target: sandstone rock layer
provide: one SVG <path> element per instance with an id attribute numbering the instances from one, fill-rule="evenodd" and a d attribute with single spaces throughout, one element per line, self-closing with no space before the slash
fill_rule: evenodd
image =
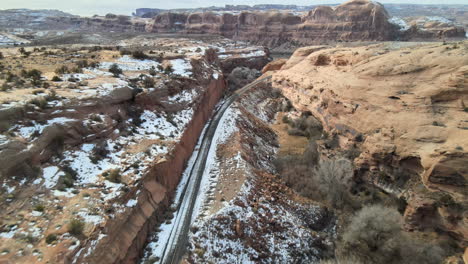
<path id="1" fill-rule="evenodd" d="M 310 112 L 319 119 L 330 138 L 337 138 L 342 149 L 358 148 L 361 154 L 353 161 L 356 167 L 356 176 L 406 199 L 408 205 L 405 215 L 407 230 L 423 230 L 429 228 L 445 231 L 463 244 L 467 243 L 468 227 L 466 219 L 468 164 L 468 110 L 466 106 L 468 99 L 468 41 L 448 44 L 436 43 L 421 45 L 414 43 L 385 43 L 366 47 L 348 48 L 309 47 L 300 49 L 273 75 L 273 86 L 282 90 L 298 110 Z"/>

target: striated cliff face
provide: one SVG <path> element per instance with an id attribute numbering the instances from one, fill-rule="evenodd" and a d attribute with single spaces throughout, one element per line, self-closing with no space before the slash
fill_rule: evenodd
<path id="1" fill-rule="evenodd" d="M 258 44 L 274 47 L 287 43 L 296 43 L 302 45 L 318 43 L 325 41 L 377 41 L 418 38 L 425 39 L 435 39 L 443 37 L 465 37 L 463 28 L 451 25 L 444 28 L 433 28 L 429 31 L 417 26 L 411 30 L 399 30 L 397 23 L 393 23 L 383 5 L 374 1 L 362 0 L 352 0 L 335 7 L 321 6 L 317 7 L 303 15 L 282 12 L 249 12 L 245 11 L 238 14 L 225 13 L 219 14 L 211 12 L 199 13 L 165 13 L 157 15 L 152 22 L 146 25 L 146 31 L 151 32 L 159 32 L 164 33 L 177 32 L 187 34 L 217 34 L 237 40 L 249 41 Z"/>
<path id="2" fill-rule="evenodd" d="M 143 177 L 141 185 L 136 188 L 139 192 L 137 199 L 139 204 L 117 219 L 107 222 L 104 230 L 108 235 L 96 246 L 91 243 L 84 248 L 92 247 L 94 253 L 89 255 L 81 254 L 76 260 L 80 263 L 136 263 L 146 242 L 148 235 L 153 229 L 157 222 L 162 220 L 164 214 L 171 202 L 172 196 L 188 160 L 198 140 L 200 134 L 206 123 L 211 116 L 212 111 L 222 96 L 226 87 L 224 79 L 220 79 L 209 84 L 200 101 L 198 106 L 179 141 L 165 159 L 150 166 L 147 174 Z"/>
<path id="3" fill-rule="evenodd" d="M 147 32 L 164 32 L 179 31 L 190 34 L 208 33 L 221 35 L 238 40 L 247 40 L 256 43 L 271 46 L 279 45 L 289 41 L 296 41 L 304 44 L 327 40 L 340 40 L 344 41 L 365 40 L 390 40 L 395 38 L 396 27 L 388 21 L 389 16 L 382 5 L 374 2 L 363 0 L 353 0 L 345 3 L 335 8 L 327 7 L 318 7 L 303 16 L 295 15 L 290 13 L 268 12 L 242 12 L 238 15 L 230 14 L 201 13 L 187 14 L 168 13 L 157 15 L 152 23 L 147 25 Z"/>
<path id="4" fill-rule="evenodd" d="M 466 245 L 468 233 L 466 218 L 468 167 L 468 125 L 467 121 L 468 79 L 468 42 L 445 44 L 437 43 L 421 45 L 409 43 L 394 43 L 355 48 L 308 47 L 297 50 L 288 61 L 267 68 L 275 69 L 282 67 L 273 74 L 273 86 L 281 90 L 299 111 L 309 111 L 320 120 L 330 140 L 336 142 L 341 149 L 358 152 L 355 159 L 355 178 L 376 186 L 405 200 L 408 204 L 404 214 L 406 229 L 412 231 L 437 231 L 454 237 L 462 245 Z M 333 156 L 334 150 L 325 144 L 321 154 Z"/>

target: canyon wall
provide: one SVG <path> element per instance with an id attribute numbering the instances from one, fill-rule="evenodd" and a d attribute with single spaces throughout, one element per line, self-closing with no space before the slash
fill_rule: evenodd
<path id="1" fill-rule="evenodd" d="M 322 155 L 335 156 L 334 146 L 353 154 L 356 181 L 364 181 L 406 201 L 407 205 L 404 214 L 405 228 L 410 231 L 433 231 L 453 237 L 462 246 L 466 246 L 468 235 L 466 216 L 468 170 L 468 128 L 466 103 L 468 99 L 467 66 L 468 60 L 467 41 L 449 44 L 440 43 L 419 45 L 413 43 L 383 44 L 358 48 L 328 48 L 324 46 L 309 47 L 298 49 L 289 60 L 265 69 L 279 69 L 273 75 L 273 86 L 281 90 L 286 97 L 290 99 L 295 108 L 301 111 L 310 112 L 321 121 L 327 137 L 323 139 Z"/>
<path id="2" fill-rule="evenodd" d="M 383 5 L 373 1 L 363 0 L 352 0 L 336 7 L 324 6 L 317 7 L 303 15 L 282 12 L 248 12 L 244 11 L 238 14 L 230 13 L 215 13 L 211 12 L 199 13 L 164 13 L 156 15 L 151 23 L 146 25 L 147 32 L 194 34 L 216 34 L 237 40 L 247 41 L 271 47 L 275 47 L 287 43 L 296 43 L 302 45 L 331 41 L 378 41 L 410 39 L 414 36 L 419 38 L 432 39 L 444 37 L 465 37 L 463 28 L 454 27 L 450 30 L 446 28 L 438 31 L 416 32 L 410 31 L 406 33 L 400 31 L 398 26 L 389 22 L 389 16 Z"/>
<path id="3" fill-rule="evenodd" d="M 213 110 L 226 89 L 226 84 L 223 78 L 211 82 L 202 97 L 199 107 L 195 111 L 193 118 L 187 126 L 178 144 L 174 146 L 167 158 L 152 165 L 149 171 L 141 181 L 141 185 L 136 187 L 127 194 L 133 198 L 138 190 L 138 205 L 117 219 L 108 222 L 104 229 L 108 236 L 102 239 L 97 246 L 90 243 L 85 248 L 93 247 L 93 253 L 89 255 L 83 254 L 75 259 L 80 263 L 137 263 L 149 234 L 153 229 L 157 222 L 163 220 L 164 213 L 170 204 L 177 185 L 201 133 Z M 72 252 L 71 257 L 78 252 Z"/>

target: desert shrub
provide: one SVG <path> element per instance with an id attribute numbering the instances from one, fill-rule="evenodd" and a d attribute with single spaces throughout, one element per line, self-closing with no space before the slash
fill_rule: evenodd
<path id="1" fill-rule="evenodd" d="M 108 180 L 115 183 L 120 183 L 121 181 L 121 176 L 120 169 L 111 169 L 109 173 L 107 177 L 106 176 L 107 180 Z"/>
<path id="2" fill-rule="evenodd" d="M 438 246 L 421 242 L 410 238 L 401 228 L 402 218 L 396 209 L 391 208 L 380 205 L 372 205 L 363 208 L 352 218 L 350 224 L 346 227 L 343 235 L 342 246 L 339 250 L 339 256 L 353 258 L 362 263 L 387 263 L 392 264 L 429 263 L 441 263 L 444 254 L 442 249 Z"/>
<path id="3" fill-rule="evenodd" d="M 303 155 L 302 159 L 304 163 L 310 166 L 313 166 L 317 164 L 319 160 L 320 155 L 318 151 L 318 147 L 316 141 L 314 140 L 310 140 L 303 154 Z"/>
<path id="4" fill-rule="evenodd" d="M 68 232 L 73 235 L 76 236 L 77 236 L 81 235 L 84 229 L 84 222 L 78 219 L 72 219 L 68 225 Z"/>
<path id="5" fill-rule="evenodd" d="M 66 65 L 63 65 L 61 66 L 56 69 L 55 68 L 55 73 L 60 75 L 61 74 L 62 74 L 70 73 L 70 71 Z"/>
<path id="6" fill-rule="evenodd" d="M 168 75 L 172 74 L 174 71 L 173 67 L 171 65 L 167 65 L 164 69 L 164 73 Z"/>
<path id="7" fill-rule="evenodd" d="M 45 240 L 47 244 L 51 244 L 55 242 L 57 239 L 57 235 L 55 234 L 50 234 L 46 236 L 46 240 Z"/>
<path id="8" fill-rule="evenodd" d="M 70 77 L 66 80 L 69 82 L 78 82 L 79 80 L 79 79 L 74 77 Z"/>
<path id="9" fill-rule="evenodd" d="M 71 69 L 71 72 L 74 73 L 83 73 L 83 72 L 82 68 L 78 67 L 75 67 Z"/>
<path id="10" fill-rule="evenodd" d="M 65 172 L 65 174 L 58 179 L 57 188 L 57 189 L 61 191 L 65 191 L 68 188 L 72 188 L 74 185 L 75 179 L 74 179 L 72 174 Z"/>
<path id="11" fill-rule="evenodd" d="M 288 130 L 288 135 L 294 136 L 298 136 L 305 137 L 307 136 L 306 132 L 297 128 L 291 128 L 289 129 Z"/>
<path id="12" fill-rule="evenodd" d="M 138 50 L 131 52 L 131 56 L 136 59 L 143 60 L 148 58 L 148 56 L 142 51 Z"/>
<path id="13" fill-rule="evenodd" d="M 315 59 L 314 64 L 316 66 L 321 66 L 328 65 L 330 62 L 330 57 L 328 55 L 324 54 L 320 54 L 315 58 L 313 59 Z"/>
<path id="14" fill-rule="evenodd" d="M 114 77 L 119 77 L 119 75 L 123 73 L 122 69 L 116 64 L 115 63 L 111 65 L 109 69 L 109 72 L 112 73 Z"/>
<path id="15" fill-rule="evenodd" d="M 14 74 L 10 72 L 7 72 L 5 80 L 7 82 L 12 82 L 16 79 L 19 77 Z"/>
<path id="16" fill-rule="evenodd" d="M 46 207 L 42 204 L 38 204 L 34 206 L 34 211 L 43 212 L 44 212 L 45 208 Z"/>
<path id="17" fill-rule="evenodd" d="M 348 206 L 354 206 L 350 191 L 352 183 L 353 170 L 352 163 L 346 159 L 339 159 L 323 160 L 317 165 L 319 158 L 319 154 L 315 141 L 311 140 L 302 156 L 300 155 L 290 155 L 278 158 L 274 162 L 275 167 L 287 185 L 303 196 L 316 200 L 325 201 L 335 208 L 339 209 L 343 209 Z"/>
<path id="18" fill-rule="evenodd" d="M 130 55 L 133 53 L 129 50 L 124 49 L 120 49 L 120 55 L 122 56 L 126 55 Z"/>
<path id="19" fill-rule="evenodd" d="M 342 209 L 348 202 L 349 204 L 351 198 L 350 195 L 349 190 L 352 183 L 353 167 L 350 161 L 346 159 L 334 159 L 330 160 L 322 160 L 314 170 L 313 175 L 315 181 L 319 186 L 319 191 L 324 198 L 330 203 L 332 207 Z"/>
<path id="20" fill-rule="evenodd" d="M 2 133 L 8 130 L 8 128 L 9 130 L 11 126 L 9 122 L 7 121 L 0 121 L 0 132 L 2 132 Z"/>
<path id="21" fill-rule="evenodd" d="M 293 120 L 291 120 L 287 117 L 283 119 L 283 122 L 288 123 L 292 126 L 291 127 L 288 131 L 289 136 L 290 135 L 299 136 L 309 137 L 307 138 L 317 137 L 321 134 L 322 128 L 320 122 L 317 120 L 311 115 L 303 113 L 300 117 Z"/>
<path id="22" fill-rule="evenodd" d="M 432 125 L 435 126 L 445 127 L 445 126 L 442 122 L 434 121 L 433 121 Z"/>
<path id="23" fill-rule="evenodd" d="M 103 121 L 101 117 L 100 116 L 100 115 L 95 114 L 91 114 L 89 117 L 90 120 L 97 122 L 101 122 Z"/>
<path id="24" fill-rule="evenodd" d="M 94 148 L 92 152 L 93 156 L 92 154 L 91 158 L 98 160 L 97 161 L 105 158 L 109 154 L 109 150 L 107 148 L 107 144 L 103 143 L 99 144 L 97 144 Z M 100 118 L 99 115 L 98 117 Z M 96 161 L 95 163 L 97 163 Z"/>
<path id="25" fill-rule="evenodd" d="M 0 91 L 7 91 L 13 88 L 12 87 L 12 86 L 5 82 L 6 83 L 3 83 L 0 89 L 2 90 Z"/>
<path id="26" fill-rule="evenodd" d="M 36 82 L 40 81 L 41 79 L 42 72 L 36 69 L 32 69 L 28 71 L 24 70 L 22 70 L 21 75 L 25 78 L 29 78 Z"/>
<path id="27" fill-rule="evenodd" d="M 151 76 L 155 76 L 157 74 L 156 70 L 154 66 L 153 66 L 149 69 L 149 73 Z"/>
<path id="28" fill-rule="evenodd" d="M 51 81 L 56 82 L 60 82 L 63 80 L 61 78 L 57 76 L 53 76 L 51 80 Z"/>
<path id="29" fill-rule="evenodd" d="M 41 109 L 45 109 L 47 106 L 47 100 L 45 98 L 41 97 L 42 98 L 36 98 L 32 99 L 29 103 L 33 104 L 34 105 L 35 105 Z"/>
<path id="30" fill-rule="evenodd" d="M 75 63 L 77 67 L 81 68 L 85 68 L 88 67 L 89 64 L 87 60 L 80 60 Z"/>
<path id="31" fill-rule="evenodd" d="M 32 94 L 37 95 L 41 93 L 44 93 L 44 90 L 42 89 L 35 89 L 37 90 L 33 90 L 32 93 Z"/>
<path id="32" fill-rule="evenodd" d="M 143 84 L 145 88 L 150 88 L 154 87 L 155 83 L 153 78 L 146 76 L 143 80 Z"/>
<path id="33" fill-rule="evenodd" d="M 100 65 L 100 63 L 95 61 L 91 61 L 93 62 L 89 63 L 89 68 L 98 68 Z"/>
<path id="34" fill-rule="evenodd" d="M 105 18 L 109 19 L 113 19 L 117 18 L 117 15 L 110 13 L 109 13 L 105 15 Z"/>

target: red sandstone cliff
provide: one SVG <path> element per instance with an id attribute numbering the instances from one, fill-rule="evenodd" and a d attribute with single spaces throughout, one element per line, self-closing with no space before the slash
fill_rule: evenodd
<path id="1" fill-rule="evenodd" d="M 238 14 L 216 14 L 211 12 L 186 14 L 180 13 L 166 13 L 157 15 L 150 24 L 145 27 L 148 32 L 159 32 L 163 33 L 176 32 L 188 34 L 217 34 L 237 40 L 249 41 L 255 43 L 272 47 L 291 42 L 303 45 L 327 41 L 378 41 L 417 38 L 430 39 L 443 37 L 459 37 L 464 38 L 464 30 L 453 26 L 445 29 L 425 32 L 418 30 L 417 34 L 412 31 L 404 32 L 398 30 L 398 26 L 389 22 L 389 16 L 383 5 L 372 1 L 364 0 L 352 0 L 336 7 L 320 6 L 310 11 L 305 15 L 297 15 L 289 13 L 271 12 L 242 12 Z"/>
<path id="2" fill-rule="evenodd" d="M 289 61 L 265 68 L 279 69 L 273 76 L 273 86 L 283 91 L 297 109 L 310 112 L 320 120 L 329 138 L 333 138 L 342 149 L 349 150 L 358 149 L 358 155 L 354 160 L 356 168 L 356 177 L 375 185 L 407 201 L 408 205 L 405 212 L 405 227 L 409 230 L 432 230 L 452 236 L 462 245 L 466 246 L 468 235 L 466 216 L 468 169 L 468 131 L 466 103 L 468 99 L 467 68 L 468 58 L 466 42 L 447 44 L 437 43 L 419 46 L 400 42 L 357 48 L 344 48 L 308 47 L 297 50 Z"/>

